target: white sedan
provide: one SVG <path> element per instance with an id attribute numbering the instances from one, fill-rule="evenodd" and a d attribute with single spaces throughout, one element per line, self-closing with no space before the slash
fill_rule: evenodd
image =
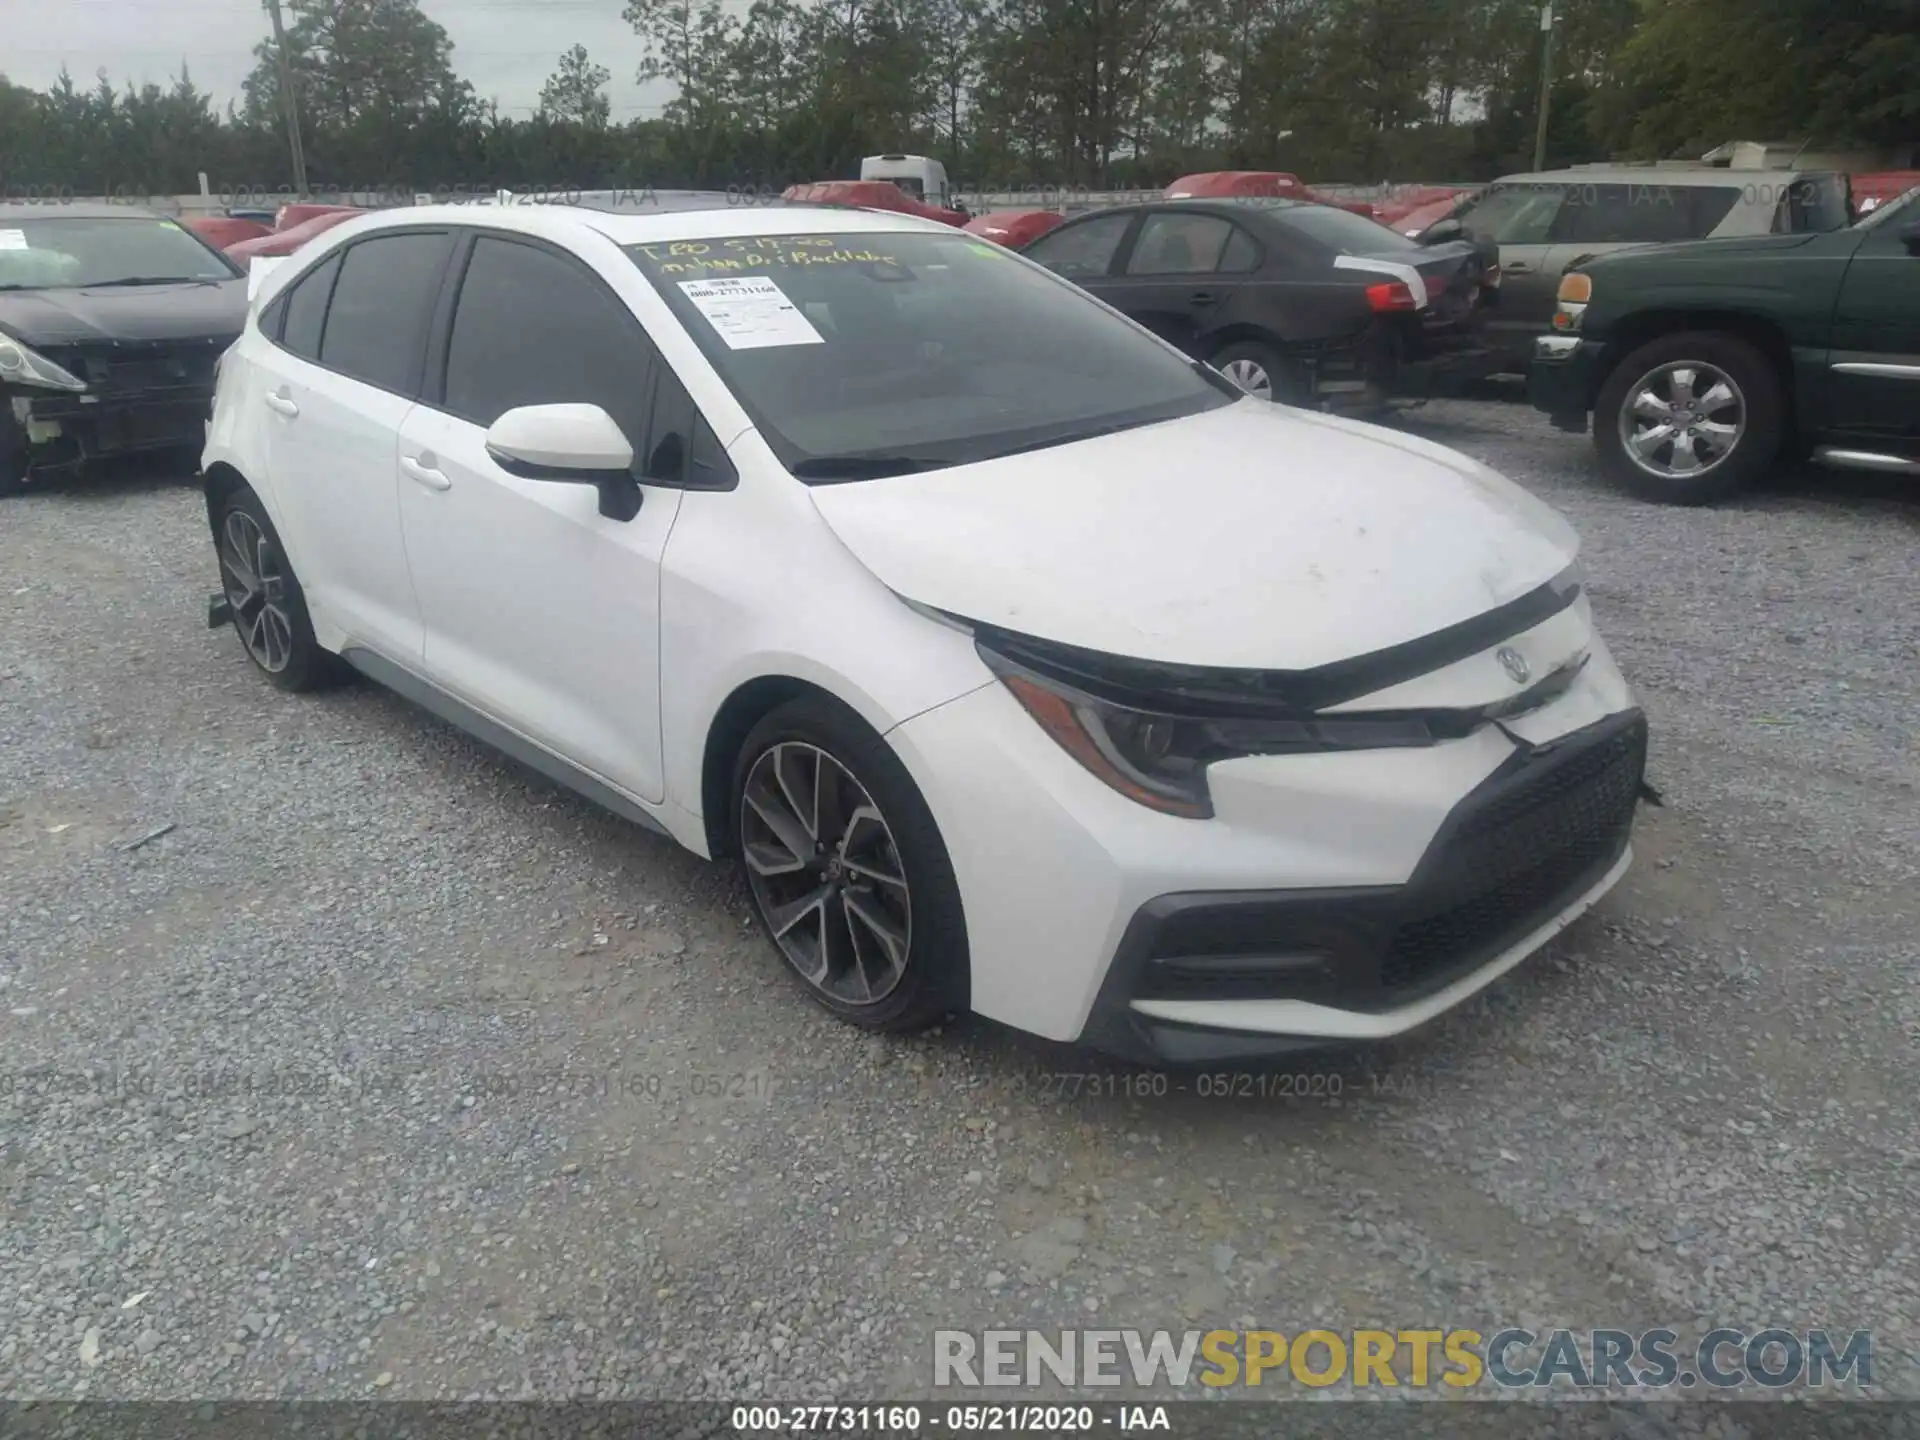
<path id="1" fill-rule="evenodd" d="M 1045 269 L 959 231 L 895 215 L 808 207 L 611 214 L 573 208 L 420 208 L 355 218 L 264 275 L 243 337 L 223 360 L 203 463 L 222 588 L 209 605 L 274 684 L 302 691 L 356 670 L 703 857 L 738 857 L 772 945 L 812 998 L 855 1025 L 901 1031 L 967 1009 L 1045 1036 L 1171 1064 L 1246 1059 L 1406 1032 L 1494 981 L 1595 902 L 1623 875 L 1645 765 L 1646 723 L 1591 622 L 1568 525 L 1478 462 L 1419 439 L 1259 401 Z"/>

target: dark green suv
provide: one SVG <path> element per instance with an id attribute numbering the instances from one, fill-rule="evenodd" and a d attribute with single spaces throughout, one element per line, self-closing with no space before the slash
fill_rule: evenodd
<path id="1" fill-rule="evenodd" d="M 1920 475 L 1920 190 L 1913 190 L 1847 229 L 1817 234 L 1779 234 L 1619 251 L 1581 264 L 1562 279 L 1552 332 L 1537 339 L 1529 373 L 1529 398 L 1564 430 L 1591 429 L 1603 469 L 1617 482 L 1646 498 L 1692 505 L 1727 497 L 1762 475 L 1784 451 L 1834 466 Z"/>

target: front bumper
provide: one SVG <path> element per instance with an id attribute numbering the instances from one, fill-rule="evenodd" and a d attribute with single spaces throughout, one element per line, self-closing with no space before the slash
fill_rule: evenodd
<path id="1" fill-rule="evenodd" d="M 1581 335 L 1549 334 L 1537 337 L 1527 372 L 1527 392 L 1531 405 L 1550 416 L 1558 428 L 1584 432 L 1600 377 L 1603 346 Z"/>
<path id="2" fill-rule="evenodd" d="M 1582 604 L 1506 641 L 1541 672 L 1580 648 L 1590 657 L 1569 691 L 1539 710 L 1432 747 L 1236 759 L 1209 768 L 1215 818 L 1191 821 L 1156 813 L 1111 791 L 1059 748 L 1000 684 L 989 685 L 899 725 L 887 734 L 933 809 L 959 881 L 969 940 L 972 1008 L 981 1015 L 1051 1038 L 1141 1057 L 1255 1055 L 1391 1035 L 1420 1024 L 1509 968 L 1617 878 L 1644 763 L 1644 722 Z M 1480 699 L 1491 651 L 1375 697 L 1376 704 L 1456 704 Z M 1549 781 L 1612 737 L 1611 765 L 1556 799 Z M 1475 872 L 1495 877 L 1490 893 L 1474 889 Z M 1521 803 L 1542 794 L 1544 811 Z"/>
<path id="3" fill-rule="evenodd" d="M 201 445 L 211 410 L 213 385 L 196 384 L 120 393 L 53 392 L 21 387 L 7 391 L 8 418 L 24 436 L 31 469 L 47 469 L 126 454 Z"/>
<path id="4" fill-rule="evenodd" d="M 1449 813 L 1409 881 L 1396 887 L 1171 894 L 1157 897 L 1135 911 L 1080 1040 L 1110 1054 L 1148 1062 L 1200 1063 L 1271 1058 L 1331 1043 L 1378 1041 L 1414 1028 L 1482 989 L 1538 949 L 1616 884 L 1628 866 L 1630 833 L 1644 778 L 1647 726 L 1641 712 L 1629 709 L 1530 753 L 1518 751 Z"/>

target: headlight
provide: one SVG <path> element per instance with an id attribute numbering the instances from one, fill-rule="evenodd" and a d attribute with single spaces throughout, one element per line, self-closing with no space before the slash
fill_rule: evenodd
<path id="1" fill-rule="evenodd" d="M 1208 718 L 1162 713 L 1099 697 L 1054 677 L 1044 676 L 981 644 L 981 657 L 1040 726 L 1085 768 L 1116 791 L 1141 804 L 1170 815 L 1205 819 L 1214 814 L 1206 779 L 1206 767 L 1214 761 L 1246 756 L 1431 745 L 1438 737 L 1433 727 L 1419 716 L 1260 718 Z"/>
<path id="2" fill-rule="evenodd" d="M 0 379 L 14 384 L 31 385 L 74 392 L 86 391 L 87 384 L 28 347 L 6 336 L 0 336 Z"/>
<path id="3" fill-rule="evenodd" d="M 1565 332 L 1580 330 L 1584 314 L 1591 297 L 1592 287 L 1591 277 L 1583 273 L 1571 272 L 1562 277 L 1556 295 L 1557 305 L 1552 321 L 1554 329 Z"/>

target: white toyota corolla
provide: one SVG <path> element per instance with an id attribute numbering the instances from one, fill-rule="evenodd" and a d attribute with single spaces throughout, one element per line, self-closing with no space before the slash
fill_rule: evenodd
<path id="1" fill-rule="evenodd" d="M 630 215 L 558 208 L 421 208 L 356 218 L 264 275 L 242 340 L 223 359 L 205 456 L 207 505 L 222 581 L 209 621 L 233 624 L 260 670 L 291 691 L 358 670 L 599 802 L 707 857 L 736 856 L 778 954 L 819 1003 L 859 1026 L 904 1030 L 958 1009 L 1139 1059 L 1209 1063 L 1402 1033 L 1490 984 L 1594 903 L 1625 871 L 1647 747 L 1645 721 L 1591 623 L 1571 530 L 1555 513 L 1479 463 L 1420 439 L 1258 401 L 1072 285 L 1007 251 L 938 224 L 851 210 L 741 207 Z M 1190 277 L 1139 282 L 1181 304 Z"/>

